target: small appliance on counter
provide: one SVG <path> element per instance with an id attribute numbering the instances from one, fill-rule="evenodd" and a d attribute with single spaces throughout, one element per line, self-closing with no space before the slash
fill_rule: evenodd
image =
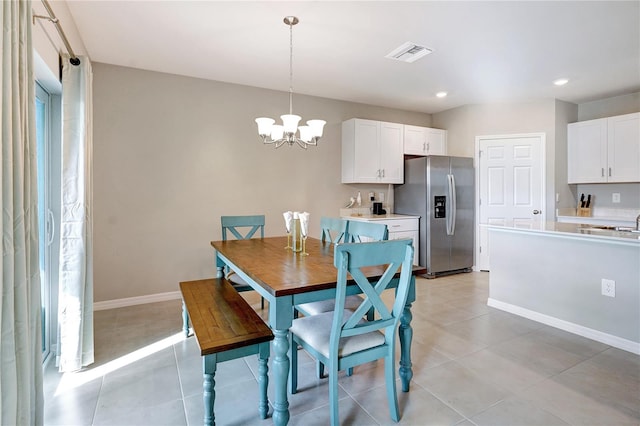
<path id="1" fill-rule="evenodd" d="M 386 210 L 382 208 L 383 204 L 382 202 L 373 202 L 373 206 L 372 213 L 375 215 L 386 215 Z"/>

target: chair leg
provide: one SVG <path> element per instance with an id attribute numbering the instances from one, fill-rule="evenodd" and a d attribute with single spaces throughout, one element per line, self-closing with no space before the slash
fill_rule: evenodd
<path id="1" fill-rule="evenodd" d="M 394 371 L 395 362 L 394 361 L 395 357 L 393 355 L 385 357 L 384 361 L 385 365 L 385 379 L 387 392 L 387 396 L 390 414 L 391 418 L 394 422 L 398 422 L 400 420 L 397 396 L 395 376 L 395 369 Z"/>
<path id="2" fill-rule="evenodd" d="M 323 378 L 325 374 L 324 369 L 324 365 L 321 361 L 317 360 L 316 363 L 316 375 L 318 379 L 322 379 Z"/>
<path id="3" fill-rule="evenodd" d="M 258 374 L 257 382 L 258 381 L 260 395 L 259 396 L 259 414 L 262 419 L 266 419 L 269 407 L 267 394 L 268 382 L 268 361 L 270 349 L 270 342 L 261 343 L 258 356 L 259 359 Z"/>
<path id="4" fill-rule="evenodd" d="M 332 362 L 330 360 L 329 377 L 329 390 L 330 412 L 330 420 L 332 426 L 339 426 L 339 415 L 338 406 L 339 402 L 338 395 L 338 378 L 337 359 Z"/>
<path id="5" fill-rule="evenodd" d="M 289 391 L 292 395 L 297 393 L 298 365 L 298 345 L 292 337 L 290 344 L 290 363 L 291 367 L 289 379 Z"/>
<path id="6" fill-rule="evenodd" d="M 264 310 L 265 304 L 264 297 L 261 297 L 261 310 Z"/>
<path id="7" fill-rule="evenodd" d="M 346 372 L 347 377 L 348 376 L 352 376 L 353 374 L 353 367 L 349 367 Z"/>

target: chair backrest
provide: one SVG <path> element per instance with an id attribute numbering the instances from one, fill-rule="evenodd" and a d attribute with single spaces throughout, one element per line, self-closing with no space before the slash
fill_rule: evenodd
<path id="1" fill-rule="evenodd" d="M 344 241 L 347 242 L 364 242 L 363 238 L 374 241 L 388 240 L 388 230 L 386 224 L 372 222 L 368 222 L 348 220 L 347 225 L 346 233 Z"/>
<path id="2" fill-rule="evenodd" d="M 324 242 L 328 241 L 331 243 L 336 244 L 342 242 L 346 233 L 347 221 L 343 219 L 339 218 L 321 217 L 320 221 L 321 231 L 321 240 Z"/>
<path id="3" fill-rule="evenodd" d="M 375 242 L 338 244 L 335 249 L 334 262 L 337 269 L 337 287 L 335 308 L 330 341 L 331 352 L 337 351 L 340 338 L 362 334 L 377 330 L 385 329 L 385 340 L 387 344 L 393 344 L 399 319 L 403 312 L 407 297 L 412 275 L 413 254 L 414 250 L 411 239 L 404 239 Z M 346 290 L 350 275 L 361 290 L 364 297 L 363 301 L 348 320 L 344 322 L 344 308 L 346 297 Z M 382 293 L 399 270 L 401 270 L 394 302 L 391 310 L 388 309 L 381 297 Z M 379 266 L 384 268 L 384 272 L 379 279 L 370 281 L 361 270 L 362 267 Z M 378 312 L 377 319 L 371 321 L 361 322 L 362 318 L 372 308 Z"/>
<path id="4" fill-rule="evenodd" d="M 257 231 L 260 230 L 260 237 L 264 238 L 265 215 L 254 215 L 252 216 L 221 216 L 222 234 L 222 240 L 227 241 L 227 230 L 238 240 L 252 238 Z"/>

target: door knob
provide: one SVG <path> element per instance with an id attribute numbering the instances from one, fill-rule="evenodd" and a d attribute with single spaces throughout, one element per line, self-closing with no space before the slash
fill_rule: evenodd
<path id="1" fill-rule="evenodd" d="M 536 215 L 541 214 L 541 211 L 536 209 L 534 211 L 533 209 L 533 214 Z"/>

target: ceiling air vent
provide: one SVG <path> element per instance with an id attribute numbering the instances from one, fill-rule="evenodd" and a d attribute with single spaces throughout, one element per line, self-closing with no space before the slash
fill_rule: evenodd
<path id="1" fill-rule="evenodd" d="M 411 42 L 406 42 L 385 56 L 387 58 L 404 62 L 412 63 L 418 59 L 432 53 L 432 49 L 422 46 L 416 44 Z"/>

